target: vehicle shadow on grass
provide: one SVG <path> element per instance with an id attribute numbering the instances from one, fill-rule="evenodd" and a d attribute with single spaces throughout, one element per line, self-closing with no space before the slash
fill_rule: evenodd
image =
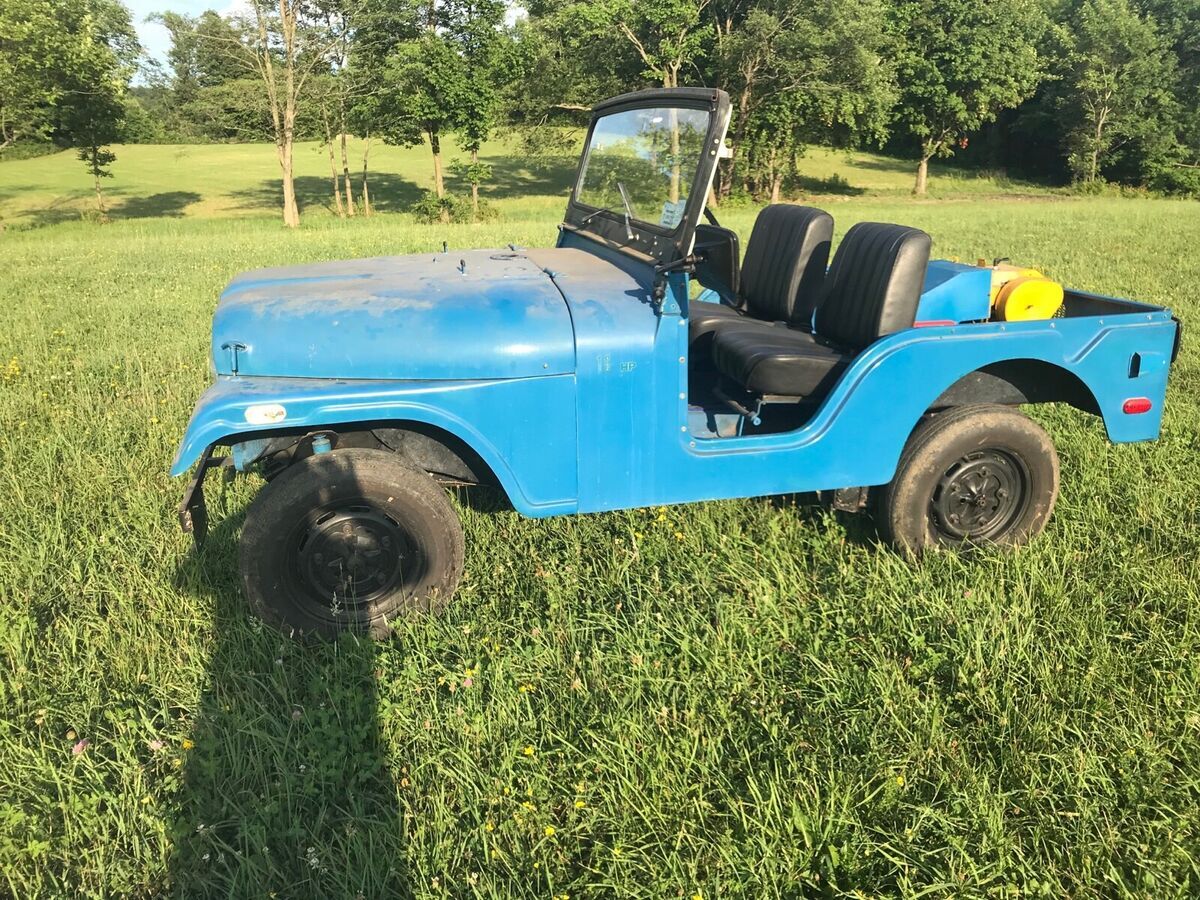
<path id="1" fill-rule="evenodd" d="M 212 610 L 213 622 L 206 679 L 191 729 L 191 745 L 184 754 L 171 832 L 170 889 L 175 896 L 268 897 L 350 897 L 410 895 L 403 851 L 404 824 L 379 722 L 376 698 L 376 651 L 371 641 L 348 636 L 333 642 L 299 642 L 288 639 L 248 614 L 237 576 L 237 540 L 243 517 L 238 515 L 218 523 L 201 550 L 190 550 L 178 568 L 177 585 Z"/>
<path id="2" fill-rule="evenodd" d="M 853 512 L 833 509 L 828 501 L 824 500 L 815 492 L 774 495 L 767 498 L 773 509 L 790 512 L 802 521 L 807 528 L 819 529 L 831 514 L 844 531 L 847 541 L 862 546 L 878 546 L 880 539 L 879 531 L 869 508 Z"/>

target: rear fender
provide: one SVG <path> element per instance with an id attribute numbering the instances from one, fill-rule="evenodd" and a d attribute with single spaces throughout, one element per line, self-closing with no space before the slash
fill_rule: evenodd
<path id="1" fill-rule="evenodd" d="M 336 430 L 348 427 L 401 428 L 411 423 L 448 433 L 470 449 L 486 464 L 518 512 L 535 517 L 574 512 L 577 506 L 574 376 L 462 382 L 440 381 L 379 382 L 235 377 L 221 377 L 199 400 L 171 469 L 171 475 L 184 475 L 212 445 L 227 445 L 289 431 Z"/>

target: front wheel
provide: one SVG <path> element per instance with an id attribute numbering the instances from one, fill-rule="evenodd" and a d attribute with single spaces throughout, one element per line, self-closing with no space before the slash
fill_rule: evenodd
<path id="1" fill-rule="evenodd" d="M 464 542 L 460 522 L 444 490 L 426 473 L 412 468 L 388 451 L 351 448 L 314 455 L 288 467 L 264 488 L 247 512 L 240 545 L 240 567 L 244 591 L 256 614 L 291 636 L 315 633 L 330 636 L 346 630 L 381 638 L 390 632 L 390 623 L 401 616 L 440 611 L 450 600 L 463 570 Z"/>
<path id="2" fill-rule="evenodd" d="M 894 479 L 881 491 L 876 517 L 882 534 L 903 552 L 916 556 L 927 549 L 968 544 L 1020 545 L 1040 533 L 1051 514 L 1059 488 L 1059 462 L 1053 443 L 1042 428 L 1014 408 L 981 404 L 954 408 L 930 417 L 915 430 L 902 453 Z"/>

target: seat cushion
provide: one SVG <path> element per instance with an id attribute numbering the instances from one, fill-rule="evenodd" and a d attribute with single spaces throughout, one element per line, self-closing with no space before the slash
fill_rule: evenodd
<path id="1" fill-rule="evenodd" d="M 698 337 L 716 330 L 723 323 L 735 322 L 743 318 L 744 312 L 726 304 L 701 301 L 692 301 L 689 306 L 689 336 L 691 341 L 695 341 Z"/>
<path id="2" fill-rule="evenodd" d="M 717 370 L 756 393 L 800 397 L 824 393 L 831 389 L 853 358 L 821 342 L 810 334 L 780 327 L 770 328 L 750 328 L 730 327 L 717 333 L 713 346 L 713 357 Z"/>

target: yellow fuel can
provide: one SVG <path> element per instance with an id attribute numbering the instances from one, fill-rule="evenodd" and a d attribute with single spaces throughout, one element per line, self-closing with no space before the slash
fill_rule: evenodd
<path id="1" fill-rule="evenodd" d="M 991 296 L 992 318 L 1004 321 L 1026 321 L 1052 318 L 1062 306 L 1064 293 L 1062 285 L 1048 278 L 1037 270 L 1003 263 L 992 265 Z"/>

